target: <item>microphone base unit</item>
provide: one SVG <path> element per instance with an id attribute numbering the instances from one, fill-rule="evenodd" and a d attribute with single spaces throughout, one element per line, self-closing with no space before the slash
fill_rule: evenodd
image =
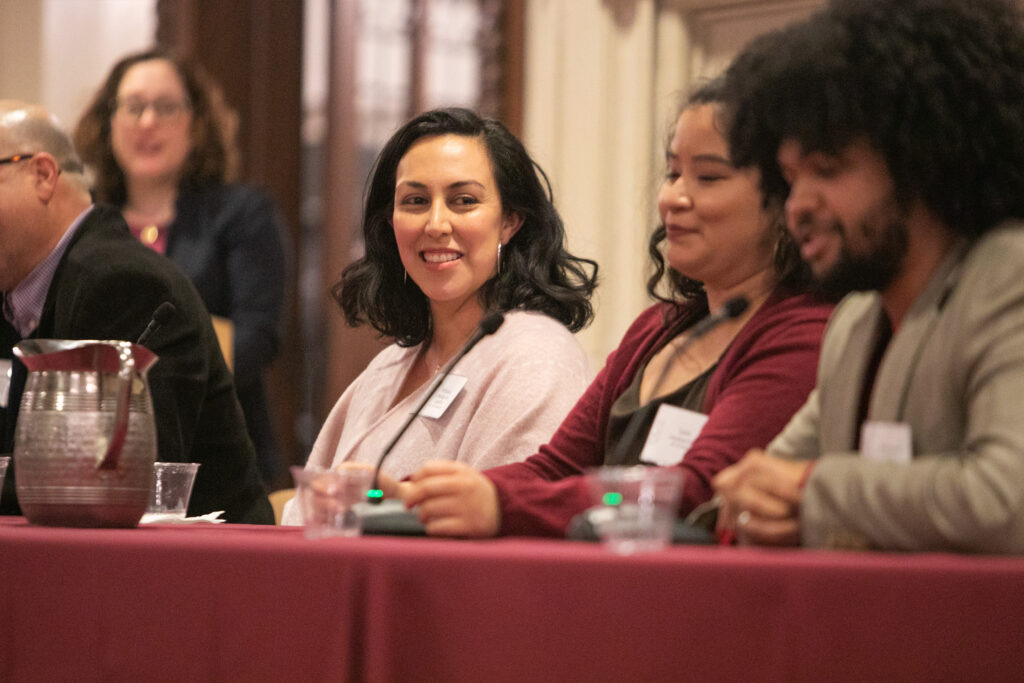
<path id="1" fill-rule="evenodd" d="M 704 527 L 691 524 L 682 519 L 676 519 L 673 525 L 670 544 L 677 545 L 713 545 L 717 543 L 717 539 L 713 533 Z M 566 538 L 570 540 L 593 542 L 597 542 L 601 540 L 593 522 L 589 516 L 589 510 L 573 517 L 567 530 Z"/>
<path id="2" fill-rule="evenodd" d="M 415 511 L 407 510 L 399 500 L 391 499 L 382 502 L 377 498 L 377 503 L 364 503 L 355 505 L 355 512 L 361 518 L 363 535 L 426 536 L 426 530 Z"/>

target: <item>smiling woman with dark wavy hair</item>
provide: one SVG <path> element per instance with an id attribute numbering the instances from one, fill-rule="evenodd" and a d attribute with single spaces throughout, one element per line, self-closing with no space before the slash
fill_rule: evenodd
<path id="1" fill-rule="evenodd" d="M 515 137 L 502 124 L 457 107 L 422 113 L 399 129 L 380 152 L 369 181 L 362 224 L 366 255 L 345 269 L 333 293 L 350 325 L 369 324 L 396 343 L 381 352 L 343 394 L 323 427 L 308 461 L 312 467 L 354 462 L 372 465 L 439 374 L 491 311 L 504 313 L 505 323 L 461 360 L 454 379 L 446 385 L 446 399 L 419 415 L 388 460 L 384 470 L 397 477 L 408 475 L 430 458 L 457 460 L 481 468 L 523 459 L 553 432 L 589 381 L 588 361 L 573 334 L 592 320 L 590 297 L 596 285 L 596 263 L 567 252 L 562 221 L 554 206 L 546 176 Z"/>
<path id="2" fill-rule="evenodd" d="M 450 135 L 479 141 L 487 154 L 503 212 L 518 219 L 518 231 L 501 245 L 500 268 L 480 286 L 479 299 L 484 309 L 505 311 L 519 309 L 543 312 L 576 332 L 592 320 L 590 297 L 595 288 L 597 265 L 593 261 L 573 256 L 565 248 L 565 227 L 554 205 L 546 174 L 530 157 L 523 145 L 499 121 L 481 118 L 469 109 L 451 108 L 427 112 L 410 121 L 393 135 L 377 158 L 366 196 L 363 227 L 366 255 L 345 269 L 333 292 L 351 325 L 370 322 L 382 335 L 394 337 L 402 346 L 418 344 L 431 338 L 433 324 L 428 296 L 420 289 L 419 280 L 406 278 L 392 226 L 397 168 L 409 149 L 422 139 Z"/>

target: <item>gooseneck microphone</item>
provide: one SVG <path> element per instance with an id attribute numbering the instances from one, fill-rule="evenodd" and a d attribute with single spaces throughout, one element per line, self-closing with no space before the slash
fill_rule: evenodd
<path id="1" fill-rule="evenodd" d="M 383 493 L 379 486 L 379 478 L 382 465 L 387 457 L 421 411 L 440 387 L 458 362 L 480 341 L 485 337 L 494 333 L 504 322 L 504 315 L 498 311 L 486 316 L 482 319 L 473 335 L 460 350 L 445 366 L 407 420 L 388 444 L 381 455 L 375 468 L 372 485 L 367 494 L 368 502 L 379 505 L 383 498 Z"/>
<path id="2" fill-rule="evenodd" d="M 650 395 L 652 399 L 657 398 L 661 387 L 670 369 L 678 358 L 682 356 L 692 345 L 719 325 L 726 321 L 737 318 L 745 312 L 749 304 L 747 299 L 741 296 L 729 300 L 723 304 L 719 311 L 704 318 L 691 327 L 689 335 L 685 341 L 674 350 L 670 359 L 663 365 L 653 386 Z M 636 439 L 642 423 L 642 412 L 638 410 L 632 415 L 615 448 L 615 462 L 620 463 L 625 461 L 626 453 L 631 443 Z"/>
<path id="3" fill-rule="evenodd" d="M 156 331 L 170 320 L 176 312 L 176 308 L 170 301 L 165 301 L 157 307 L 152 316 L 151 320 L 136 342 L 137 345 L 143 345 L 152 335 Z"/>

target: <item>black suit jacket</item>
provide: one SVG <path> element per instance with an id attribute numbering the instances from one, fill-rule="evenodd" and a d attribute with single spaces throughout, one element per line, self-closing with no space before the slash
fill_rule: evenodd
<path id="1" fill-rule="evenodd" d="M 235 393 L 232 378 L 222 356 L 207 311 L 191 283 L 169 260 L 139 243 L 131 235 L 118 209 L 97 205 L 83 221 L 57 267 L 34 338 L 135 340 L 143 332 L 157 306 L 168 300 L 177 308 L 173 317 L 149 339 L 147 346 L 160 357 L 148 374 L 155 413 L 160 461 L 200 462 L 188 513 L 194 515 L 225 509 L 224 519 L 234 522 L 273 523 L 273 514 L 258 476 L 254 452 Z M 0 422 L 3 426 L 1 451 L 12 452 L 13 432 L 25 377 L 24 367 L 15 359 L 8 405 Z M 18 513 L 13 485 L 17 463 L 12 461 L 0 506 L 6 513 Z M 0 326 L 0 356 L 10 358 L 17 336 L 7 324 Z"/>

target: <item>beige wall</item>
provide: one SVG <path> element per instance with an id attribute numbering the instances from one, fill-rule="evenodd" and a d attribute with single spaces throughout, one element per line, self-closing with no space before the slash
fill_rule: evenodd
<path id="1" fill-rule="evenodd" d="M 44 104 L 60 118 L 67 127 L 73 126 L 81 110 L 115 60 L 125 53 L 146 47 L 152 43 L 156 24 L 155 0 L 0 0 L 0 65 L 0 97 L 26 100 Z"/>
<path id="2" fill-rule="evenodd" d="M 556 203 L 566 224 L 571 251 L 599 261 L 601 283 L 597 294 L 598 320 L 580 337 L 598 368 L 612 341 L 622 335 L 627 319 L 620 312 L 636 313 L 645 301 L 635 285 L 643 278 L 643 227 L 649 224 L 652 206 L 649 140 L 654 136 L 655 118 L 650 106 L 654 95 L 654 1 L 640 0 L 631 24 L 620 27 L 602 0 L 531 0 L 527 9 L 524 120 L 524 141 L 553 182 Z"/>
<path id="3" fill-rule="evenodd" d="M 42 63 L 39 46 L 42 29 L 42 3 L 37 0 L 5 0 L 0 6 L 0 65 L 0 99 L 22 99 L 33 101 L 41 99 L 41 81 Z"/>

